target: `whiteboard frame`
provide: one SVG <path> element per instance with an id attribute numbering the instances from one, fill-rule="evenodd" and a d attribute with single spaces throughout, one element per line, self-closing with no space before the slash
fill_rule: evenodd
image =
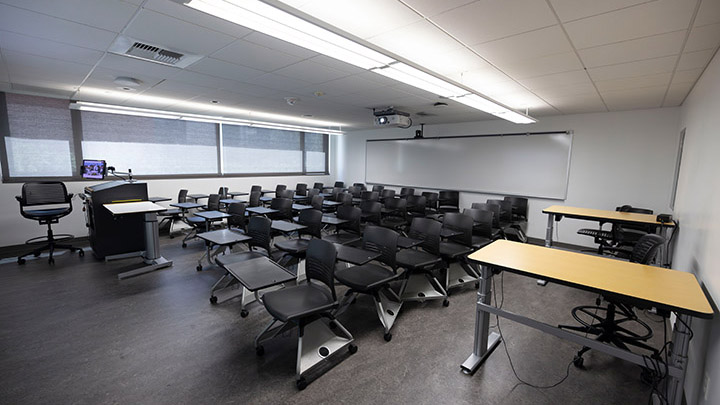
<path id="1" fill-rule="evenodd" d="M 526 136 L 541 135 L 564 134 L 570 136 L 570 145 L 568 149 L 567 162 L 565 176 L 565 186 L 562 198 L 534 195 L 513 194 L 505 193 L 501 194 L 495 191 L 484 190 L 452 189 L 462 192 L 521 197 L 531 197 L 552 200 L 566 200 L 569 186 L 569 181 L 572 152 L 574 136 L 574 131 L 570 130 L 564 131 L 553 131 L 535 132 L 515 133 L 493 134 L 467 135 L 437 136 L 439 137 L 423 137 L 422 140 L 447 140 L 463 138 L 503 137 L 508 136 Z M 406 187 L 419 188 L 429 190 L 446 190 L 446 188 L 441 188 L 418 185 L 385 183 L 368 181 L 367 177 L 368 159 L 368 144 L 372 142 L 403 141 L 412 141 L 416 138 L 388 138 L 384 139 L 366 139 L 365 164 L 365 176 L 364 180 L 366 184 L 394 186 L 395 187 Z"/>

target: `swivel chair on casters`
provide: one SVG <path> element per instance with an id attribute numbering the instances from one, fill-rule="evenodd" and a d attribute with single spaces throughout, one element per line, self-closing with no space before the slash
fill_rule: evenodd
<path id="1" fill-rule="evenodd" d="M 15 196 L 20 204 L 20 212 L 23 217 L 37 221 L 42 225 L 48 225 L 47 236 L 29 239 L 25 244 L 45 243 L 34 250 L 18 257 L 18 264 L 25 264 L 25 257 L 31 254 L 37 257 L 45 250 L 49 251 L 48 264 L 54 264 L 53 252 L 57 249 L 66 249 L 72 252 L 78 251 L 80 257 L 84 256 L 84 250 L 68 245 L 57 242 L 73 239 L 74 235 L 64 234 L 54 235 L 50 224 L 59 223 L 59 219 L 68 215 L 72 212 L 72 193 L 68 194 L 63 182 L 35 182 L 24 184 L 22 188 L 22 196 Z M 35 209 L 29 210 L 25 208 L 34 206 L 50 206 L 49 208 Z"/>

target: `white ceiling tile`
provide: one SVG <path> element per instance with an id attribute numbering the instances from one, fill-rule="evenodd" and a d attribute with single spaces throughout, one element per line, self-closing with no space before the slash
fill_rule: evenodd
<path id="1" fill-rule="evenodd" d="M 663 107 L 669 107 L 678 106 L 682 104 L 694 85 L 691 83 L 678 83 L 670 86 L 668 90 L 663 103 Z"/>
<path id="2" fill-rule="evenodd" d="M 326 67 L 310 61 L 303 61 L 275 71 L 274 73 L 288 77 L 305 81 L 314 84 L 318 84 L 347 76 L 349 75 L 345 72 Z"/>
<path id="3" fill-rule="evenodd" d="M 66 61 L 62 61 L 28 54 L 10 51 L 3 51 L 3 58 L 7 67 L 8 73 L 11 83 L 15 84 L 18 83 L 40 87 L 57 88 L 65 88 L 70 89 L 79 85 L 90 70 L 91 66 Z"/>
<path id="4" fill-rule="evenodd" d="M 306 87 L 311 83 L 304 81 L 272 73 L 268 73 L 266 74 L 252 79 L 252 84 L 278 90 L 292 91 L 301 88 Z"/>
<path id="5" fill-rule="evenodd" d="M 694 84 L 699 78 L 703 72 L 704 68 L 697 68 L 699 69 L 680 70 L 676 71 L 673 76 L 672 81 L 672 85 L 683 83 L 687 83 Z"/>
<path id="6" fill-rule="evenodd" d="M 493 0 L 480 0 L 435 16 L 431 20 L 440 25 L 466 44 L 477 44 L 557 24 L 555 16 L 545 2 L 534 0 L 517 0 L 513 1 Z"/>
<path id="7" fill-rule="evenodd" d="M 116 32 L 120 32 L 125 26 L 136 11 L 137 6 L 118 0 L 106 0 L 102 1 L 92 0 L 65 0 L 61 1 L 43 0 L 2 0 L 3 3 L 50 16 Z"/>
<path id="8" fill-rule="evenodd" d="M 580 50 L 578 52 L 584 64 L 587 68 L 610 65 L 647 59 L 676 55 L 680 53 L 685 36 L 685 31 L 679 31 L 677 32 L 669 33 L 611 44 Z"/>
<path id="9" fill-rule="evenodd" d="M 179 81 L 171 80 L 165 80 L 161 82 L 142 93 L 144 95 L 148 95 L 178 99 L 189 99 L 203 94 L 211 90 L 205 87 L 190 85 Z"/>
<path id="10" fill-rule="evenodd" d="M 266 72 L 246 67 L 212 58 L 204 58 L 188 67 L 187 70 L 204 74 L 232 80 L 243 81 L 251 80 L 252 78 L 260 76 Z"/>
<path id="11" fill-rule="evenodd" d="M 484 58 L 497 65 L 502 65 L 506 63 L 537 58 L 562 53 L 572 52 L 573 50 L 563 31 L 559 25 L 556 25 L 534 31 L 508 37 L 502 39 L 473 46 L 473 49 Z"/>
<path id="12" fill-rule="evenodd" d="M 270 72 L 303 60 L 303 58 L 276 51 L 244 40 L 238 40 L 211 55 L 214 58 L 267 72 Z"/>
<path id="13" fill-rule="evenodd" d="M 516 62 L 509 64 L 503 65 L 502 70 L 515 79 L 520 79 L 576 70 L 584 68 L 574 51 L 565 53 L 553 55 Z"/>
<path id="14" fill-rule="evenodd" d="M 648 87 L 640 89 L 616 90 L 601 93 L 606 105 L 610 111 L 628 110 L 646 108 L 656 108 L 661 106 L 666 90 L 669 86 L 656 86 L 654 87 Z"/>
<path id="15" fill-rule="evenodd" d="M 308 60 L 329 68 L 345 72 L 349 74 L 357 74 L 367 72 L 367 70 L 363 69 L 339 60 L 334 58 L 329 57 L 324 55 L 319 55 Z"/>
<path id="16" fill-rule="evenodd" d="M 684 49 L 685 52 L 697 51 L 707 49 L 716 49 L 720 43 L 720 23 L 698 27 L 694 27 L 691 31 Z"/>
<path id="17" fill-rule="evenodd" d="M 601 1 L 593 0 L 550 0 L 552 5 L 561 21 L 565 22 L 608 12 L 628 7 L 647 2 L 647 0 L 605 0 Z"/>
<path id="18" fill-rule="evenodd" d="M 384 49 L 417 63 L 422 63 L 422 60 L 431 59 L 439 53 L 445 53 L 454 49 L 463 47 L 462 45 L 429 22 L 422 20 L 412 24 L 371 37 L 367 39 L 371 43 Z"/>
<path id="19" fill-rule="evenodd" d="M 297 91 L 309 94 L 315 91 L 323 91 L 326 95 L 334 97 L 339 96 L 344 96 L 348 94 L 356 93 L 384 87 L 384 85 L 377 82 L 360 77 L 356 75 L 330 81 L 317 85 L 313 85 L 305 88 L 297 89 Z"/>
<path id="20" fill-rule="evenodd" d="M 670 56 L 666 57 L 650 59 L 626 63 L 624 63 L 592 68 L 588 68 L 588 72 L 593 80 L 607 80 L 634 77 L 652 74 L 663 73 L 669 73 L 673 71 L 678 58 L 675 56 Z"/>
<path id="21" fill-rule="evenodd" d="M 365 0 L 361 1 L 347 0 L 318 0 L 301 5 L 298 9 L 342 30 L 363 39 L 410 24 L 422 18 L 417 14 L 399 2 L 383 0 Z"/>
<path id="22" fill-rule="evenodd" d="M 534 94 L 525 90 L 517 92 L 498 95 L 492 97 L 497 101 L 524 113 L 526 109 L 529 109 L 529 114 L 532 115 L 532 111 L 536 109 L 540 110 L 549 108 L 549 105 L 545 101 Z"/>
<path id="23" fill-rule="evenodd" d="M 464 85 L 482 92 L 486 86 L 497 83 L 504 83 L 511 80 L 505 73 L 493 67 L 485 68 L 464 72 L 457 76 L 453 75 L 451 78 Z"/>
<path id="24" fill-rule="evenodd" d="M 425 16 L 430 17 L 453 9 L 475 1 L 476 0 L 445 0 L 441 1 L 433 0 L 405 0 L 404 2 L 411 7 Z"/>
<path id="25" fill-rule="evenodd" d="M 586 77 L 586 82 L 580 83 L 560 85 L 533 90 L 538 96 L 544 99 L 563 97 L 579 96 L 596 93 L 598 93 L 593 83 Z"/>
<path id="26" fill-rule="evenodd" d="M 296 45 L 281 40 L 259 32 L 253 32 L 242 39 L 267 48 L 275 50 L 304 59 L 312 58 L 318 55 L 318 53 Z"/>
<path id="27" fill-rule="evenodd" d="M 97 67 L 92 73 L 84 84 L 83 86 L 96 87 L 98 86 L 104 88 L 115 89 L 119 86 L 113 82 L 117 77 L 131 77 L 141 81 L 140 85 L 135 89 L 138 91 L 143 91 L 161 82 L 164 79 L 143 74 L 140 72 L 116 70 L 101 67 Z"/>
<path id="28" fill-rule="evenodd" d="M 698 68 L 705 68 L 714 55 L 716 51 L 714 49 L 702 50 L 704 51 L 689 52 L 683 53 L 680 58 L 677 68 L 679 70 L 686 70 Z"/>
<path id="29" fill-rule="evenodd" d="M 613 79 L 609 80 L 595 81 L 595 85 L 602 94 L 609 91 L 613 91 L 617 90 L 643 88 L 657 86 L 665 86 L 669 85 L 672 73 L 659 73 L 659 74 Z"/>
<path id="30" fill-rule="evenodd" d="M 83 64 L 93 65 L 103 56 L 103 52 L 87 48 L 83 48 L 38 38 L 29 37 L 25 35 L 0 30 L 0 48 L 7 50 L 20 52 Z"/>
<path id="31" fill-rule="evenodd" d="M 606 111 L 606 108 L 602 100 L 597 92 L 582 94 L 568 96 L 546 97 L 545 99 L 553 106 L 564 114 L 575 114 L 582 113 Z"/>
<path id="32" fill-rule="evenodd" d="M 98 65 L 99 67 L 126 72 L 134 72 L 151 77 L 163 79 L 170 78 L 177 74 L 181 69 L 130 57 L 112 54 L 107 54 Z"/>
<path id="33" fill-rule="evenodd" d="M 632 7 L 583 19 L 563 24 L 570 38 L 576 48 L 580 49 L 623 41 L 676 31 L 688 29 L 694 10 L 695 3 L 691 1 L 667 0 L 658 0 Z"/>
<path id="34" fill-rule="evenodd" d="M 470 50 L 466 48 L 455 49 L 449 52 L 434 54 L 432 58 L 423 59 L 420 63 L 428 69 L 457 81 L 464 72 L 477 71 L 487 69 L 494 69 L 491 64 L 487 62 Z"/>
<path id="35" fill-rule="evenodd" d="M 199 102 L 209 102 L 213 100 L 219 101 L 219 106 L 234 106 L 238 104 L 244 104 L 246 105 L 250 102 L 265 99 L 262 97 L 273 97 L 277 99 L 283 99 L 273 90 L 268 90 L 261 96 L 252 94 L 233 91 L 229 91 L 224 89 L 210 89 L 193 99 Z"/>
<path id="36" fill-rule="evenodd" d="M 224 86 L 227 82 L 227 80 L 217 77 L 188 70 L 181 70 L 178 72 L 173 77 L 174 80 L 179 81 L 186 83 L 209 88 L 219 88 Z"/>
<path id="37" fill-rule="evenodd" d="M 694 23 L 694 27 L 710 24 L 720 23 L 720 2 L 716 0 L 702 0 L 699 10 Z"/>
<path id="38" fill-rule="evenodd" d="M 115 37 L 115 33 L 91 27 L 77 23 L 52 17 L 6 5 L 0 3 L 0 26 L 3 30 L 64 43 L 82 47 L 105 51 Z"/>
<path id="39" fill-rule="evenodd" d="M 151 10 L 215 31 L 237 38 L 241 38 L 254 31 L 242 26 L 180 4 L 173 1 L 163 0 L 147 0 L 143 8 Z"/>
<path id="40" fill-rule="evenodd" d="M 182 52 L 192 53 L 206 56 L 232 42 L 236 38 L 159 13 L 145 9 L 141 11 L 128 27 L 124 34 L 131 37 Z"/>
<path id="41" fill-rule="evenodd" d="M 284 97 L 286 92 L 284 91 L 272 88 L 260 86 L 255 84 L 246 82 L 226 81 L 225 85 L 217 91 L 229 91 L 242 94 L 247 96 L 262 97 Z"/>
<path id="42" fill-rule="evenodd" d="M 591 85 L 591 82 L 585 70 L 576 70 L 572 71 L 559 73 L 531 78 L 519 80 L 520 83 L 532 90 L 536 90 L 553 89 L 561 86 L 570 87 Z"/>

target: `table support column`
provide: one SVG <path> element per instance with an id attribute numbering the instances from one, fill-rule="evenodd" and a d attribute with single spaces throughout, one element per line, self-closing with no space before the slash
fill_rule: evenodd
<path id="1" fill-rule="evenodd" d="M 145 249 L 144 261 L 148 264 L 152 264 L 154 260 L 159 257 L 159 240 L 157 237 L 159 231 L 158 227 L 157 214 L 153 212 L 144 213 Z"/>
<path id="2" fill-rule="evenodd" d="M 473 352 L 465 361 L 461 366 L 462 373 L 471 374 L 480 366 L 493 350 L 500 342 L 500 335 L 495 332 L 489 333 L 489 320 L 490 314 L 482 309 L 479 304 L 484 304 L 489 305 L 491 301 L 491 294 L 492 272 L 489 266 L 481 266 L 480 287 L 478 291 L 475 325 Z"/>
<path id="3" fill-rule="evenodd" d="M 666 383 L 666 395 L 667 403 L 671 405 L 681 405 L 683 396 L 685 375 L 688 362 L 688 353 L 690 337 L 689 329 L 691 321 L 691 317 L 684 314 L 678 314 L 673 330 L 672 347 L 671 355 L 669 360 L 670 366 L 678 368 L 681 374 L 679 377 L 668 376 Z"/>
<path id="4" fill-rule="evenodd" d="M 554 224 L 554 214 L 550 213 L 549 215 L 548 213 L 548 221 L 547 225 L 545 243 L 545 247 L 551 247 L 552 245 L 552 236 Z"/>

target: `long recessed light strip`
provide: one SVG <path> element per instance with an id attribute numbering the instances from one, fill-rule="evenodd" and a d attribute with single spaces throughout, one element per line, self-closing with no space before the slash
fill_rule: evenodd
<path id="1" fill-rule="evenodd" d="M 257 0 L 173 0 L 173 1 L 248 28 L 379 74 L 443 97 L 447 97 L 469 106 L 515 123 L 524 124 L 536 122 L 533 118 L 513 110 L 505 106 L 399 61 L 279 9 Z"/>
<path id="2" fill-rule="evenodd" d="M 79 101 L 71 102 L 69 108 L 75 110 L 116 114 L 136 116 L 169 119 L 202 122 L 216 123 L 284 130 L 337 135 L 343 135 L 343 131 L 310 127 L 294 125 L 251 120 L 239 119 L 208 115 L 192 114 L 140 108 Z"/>

